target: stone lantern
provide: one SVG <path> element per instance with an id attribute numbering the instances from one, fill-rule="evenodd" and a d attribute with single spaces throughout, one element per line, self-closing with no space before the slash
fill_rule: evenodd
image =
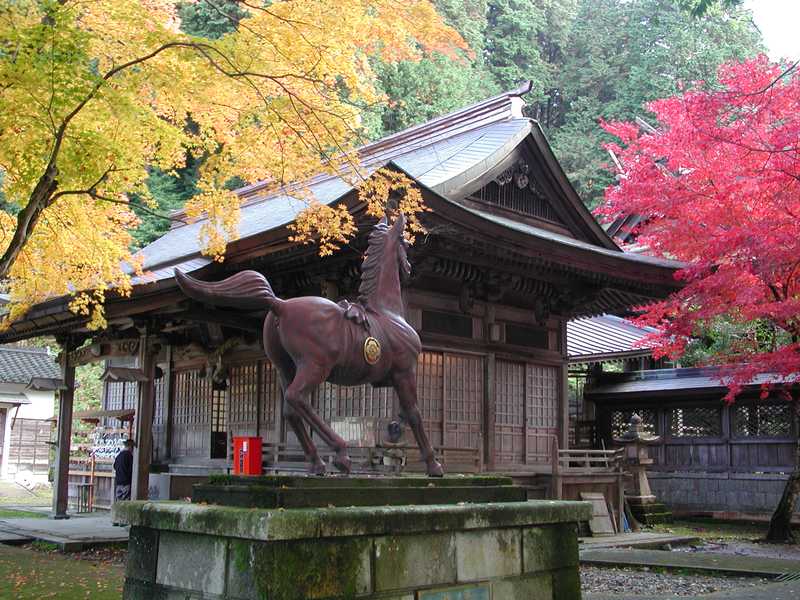
<path id="1" fill-rule="evenodd" d="M 642 418 L 637 414 L 633 414 L 628 429 L 622 436 L 614 438 L 615 443 L 622 445 L 625 449 L 627 465 L 633 477 L 631 490 L 626 490 L 625 497 L 635 518 L 643 524 L 648 525 L 671 521 L 671 514 L 663 503 L 659 502 L 650 487 L 646 472 L 646 468 L 653 463 L 653 459 L 649 457 L 648 446 L 660 442 L 660 436 L 651 435 L 644 430 Z"/>

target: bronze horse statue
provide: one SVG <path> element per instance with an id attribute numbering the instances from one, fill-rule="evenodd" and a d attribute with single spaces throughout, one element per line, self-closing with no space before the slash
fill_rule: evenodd
<path id="1" fill-rule="evenodd" d="M 362 268 L 358 303 L 341 302 L 337 304 L 323 297 L 277 298 L 264 275 L 251 270 L 244 271 L 218 282 L 203 282 L 176 270 L 175 275 L 179 286 L 186 295 L 203 303 L 247 310 L 268 309 L 263 328 L 263 341 L 266 355 L 278 371 L 285 405 L 285 416 L 301 445 L 310 465 L 311 474 L 325 474 L 325 466 L 306 427 L 306 423 L 336 454 L 333 463 L 338 470 L 349 474 L 351 465 L 346 442 L 315 412 L 309 401 L 310 393 L 324 381 L 349 386 L 370 383 L 375 386 L 394 388 L 399 399 L 402 419 L 410 425 L 420 449 L 429 476 L 441 477 L 443 472 L 425 432 L 417 403 L 415 367 L 421 348 L 420 337 L 404 318 L 400 276 L 408 277 L 411 267 L 407 257 L 407 244 L 404 238 L 405 219 L 401 212 L 391 226 L 384 217 L 372 230 Z"/>

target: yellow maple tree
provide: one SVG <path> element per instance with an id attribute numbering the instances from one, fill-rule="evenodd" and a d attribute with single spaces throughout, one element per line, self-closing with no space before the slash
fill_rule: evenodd
<path id="1" fill-rule="evenodd" d="M 200 232 L 204 253 L 221 259 L 228 241 L 237 235 L 239 200 L 224 184 L 235 176 L 249 182 L 266 180 L 276 187 L 323 172 L 358 175 L 353 153 L 360 124 L 359 107 L 380 101 L 367 58 L 374 54 L 387 61 L 416 59 L 431 51 L 453 55 L 464 43 L 453 30 L 445 26 L 427 0 L 299 0 L 264 3 L 254 0 L 240 2 L 247 12 L 235 31 L 214 41 L 181 33 L 176 1 L 163 0 L 16 0 L 0 3 L 0 173 L 4 198 L 0 215 L 0 276 L 11 299 L 5 322 L 18 318 L 32 305 L 51 297 L 73 294 L 72 310 L 91 317 L 94 326 L 104 325 L 102 303 L 109 290 L 125 295 L 131 291 L 131 274 L 140 269 L 140 260 L 131 254 L 129 229 L 137 223 L 127 201 L 133 193 L 151 203 L 145 183 L 148 165 L 169 171 L 184 166 L 187 154 L 204 159 L 198 186 L 200 193 L 185 206 L 189 218 L 207 217 Z M 353 233 L 339 208 L 310 204 L 302 222 L 311 225 L 296 234 L 299 240 L 330 238 L 322 250 Z M 369 189 L 371 213 L 387 194 L 384 177 Z M 403 210 L 418 211 L 418 197 L 408 192 Z"/>

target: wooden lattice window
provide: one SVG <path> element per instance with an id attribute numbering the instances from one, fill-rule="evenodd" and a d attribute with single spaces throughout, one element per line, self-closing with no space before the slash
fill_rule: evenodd
<path id="1" fill-rule="evenodd" d="M 162 377 L 154 381 L 154 412 L 153 421 L 154 425 L 162 425 L 166 423 L 166 416 L 164 413 L 164 399 L 166 388 L 165 383 L 166 377 L 162 376 Z"/>
<path id="2" fill-rule="evenodd" d="M 261 362 L 262 385 L 260 419 L 261 419 L 260 427 L 263 432 L 267 432 L 274 431 L 276 425 L 275 420 L 278 406 L 281 399 L 280 383 L 277 369 L 268 361 Z"/>
<path id="3" fill-rule="evenodd" d="M 211 385 L 208 378 L 201 377 L 198 370 L 175 372 L 175 392 L 173 414 L 173 446 L 172 451 L 174 456 L 203 456 L 208 452 L 210 441 L 209 431 L 211 420 Z"/>
<path id="4" fill-rule="evenodd" d="M 613 437 L 619 437 L 629 430 L 631 418 L 635 414 L 642 418 L 642 431 L 653 436 L 657 433 L 657 414 L 655 410 L 647 409 L 627 409 L 625 410 L 616 410 L 611 413 L 611 431 Z"/>
<path id="5" fill-rule="evenodd" d="M 523 426 L 524 422 L 523 405 L 521 401 L 525 393 L 525 365 L 521 363 L 515 363 L 503 361 L 496 361 L 496 413 L 495 420 L 498 425 Z"/>
<path id="6" fill-rule="evenodd" d="M 548 429 L 558 427 L 558 387 L 560 382 L 559 371 L 557 367 L 544 366 L 527 364 L 526 406 L 527 426 L 533 428 L 541 428 Z"/>
<path id="7" fill-rule="evenodd" d="M 670 436 L 675 437 L 720 437 L 722 433 L 721 418 L 721 409 L 713 407 L 690 407 L 686 408 L 672 408 L 670 419 Z"/>
<path id="8" fill-rule="evenodd" d="M 422 415 L 424 424 L 432 443 L 436 445 L 442 445 L 443 395 L 443 354 L 438 352 L 423 352 L 418 356 L 417 377 L 417 392 L 419 409 Z"/>
<path id="9" fill-rule="evenodd" d="M 328 420 L 341 417 L 378 417 L 382 418 L 391 417 L 394 411 L 394 400 L 391 388 L 376 388 L 367 384 L 359 386 L 342 386 L 326 382 L 319 387 L 317 399 L 319 412 Z"/>
<path id="10" fill-rule="evenodd" d="M 105 406 L 106 410 L 119 410 L 124 408 L 125 396 L 125 382 L 113 381 L 106 381 L 105 386 Z"/>
<path id="11" fill-rule="evenodd" d="M 230 383 L 229 387 L 230 403 L 230 413 L 228 419 L 230 423 L 243 424 L 255 424 L 257 418 L 258 382 L 258 363 L 250 363 L 235 366 L 230 369 Z"/>
<path id="12" fill-rule="evenodd" d="M 793 413 L 792 408 L 788 403 L 776 404 L 735 405 L 733 412 L 733 434 L 738 437 L 791 437 Z"/>

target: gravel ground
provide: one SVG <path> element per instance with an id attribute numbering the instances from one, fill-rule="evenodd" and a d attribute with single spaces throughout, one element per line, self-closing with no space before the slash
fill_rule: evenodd
<path id="1" fill-rule="evenodd" d="M 765 579 L 752 577 L 721 577 L 705 575 L 689 575 L 674 571 L 668 572 L 657 572 L 647 568 L 640 569 L 628 568 L 606 568 L 584 565 L 580 567 L 583 593 L 600 592 L 608 594 L 644 595 L 651 594 L 669 594 L 682 597 L 692 597 L 697 595 L 764 584 L 769 581 Z"/>
<path id="2" fill-rule="evenodd" d="M 719 541 L 708 541 L 704 544 L 694 547 L 674 547 L 673 551 L 690 552 L 708 552 L 730 554 L 745 556 L 800 560 L 800 545 L 771 544 L 760 542 L 744 540 L 721 540 Z"/>

